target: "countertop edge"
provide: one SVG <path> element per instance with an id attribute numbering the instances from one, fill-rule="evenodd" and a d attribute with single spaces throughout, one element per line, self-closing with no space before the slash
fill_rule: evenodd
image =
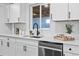
<path id="1" fill-rule="evenodd" d="M 53 39 L 53 37 L 49 37 L 37 38 L 33 38 L 20 36 L 14 35 L 10 35 L 0 34 L 0 36 L 13 38 L 23 39 L 27 39 L 39 41 L 43 41 L 56 42 L 66 44 L 79 46 L 79 40 L 77 39 L 73 41 L 64 41 Z M 49 40 L 46 40 L 47 39 Z"/>

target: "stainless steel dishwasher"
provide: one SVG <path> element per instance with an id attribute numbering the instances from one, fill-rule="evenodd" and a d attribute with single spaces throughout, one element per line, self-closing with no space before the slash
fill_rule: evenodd
<path id="1" fill-rule="evenodd" d="M 63 56 L 63 43 L 58 43 L 45 41 L 40 41 L 39 44 L 38 51 L 38 55 L 41 56 Z"/>

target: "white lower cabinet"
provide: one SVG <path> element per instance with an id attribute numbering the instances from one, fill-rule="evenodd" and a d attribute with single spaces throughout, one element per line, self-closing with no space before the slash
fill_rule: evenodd
<path id="1" fill-rule="evenodd" d="M 20 41 L 16 42 L 16 48 L 15 53 L 16 51 L 15 55 L 18 56 L 26 56 L 26 46 L 24 42 L 18 42 Z"/>
<path id="2" fill-rule="evenodd" d="M 3 52 L 6 50 L 5 47 L 5 42 L 6 38 L 4 37 L 0 37 L 0 56 L 2 56 L 6 53 Z"/>
<path id="3" fill-rule="evenodd" d="M 3 42 L 1 38 L 0 40 L 0 55 L 1 57 L 3 53 L 2 49 L 3 51 Z"/>
<path id="4" fill-rule="evenodd" d="M 34 46 L 27 45 L 26 54 L 28 56 L 38 56 L 38 47 L 34 47 Z"/>
<path id="5" fill-rule="evenodd" d="M 21 40 L 22 41 L 18 40 L 16 42 L 16 54 L 14 55 L 19 56 L 38 56 L 38 47 L 32 46 L 26 43 L 27 42 L 24 42 L 28 40 L 23 41 Z"/>
<path id="6" fill-rule="evenodd" d="M 6 56 L 14 56 L 15 54 L 15 39 L 9 38 L 7 38 L 4 42 L 4 46 L 3 50 L 4 48 L 3 55 Z"/>
<path id="7" fill-rule="evenodd" d="M 63 50 L 65 56 L 79 56 L 79 46 L 77 45 L 65 44 L 64 43 L 63 48 L 64 52 Z"/>
<path id="8" fill-rule="evenodd" d="M 38 56 L 38 41 L 36 41 L 28 39 L 19 39 L 8 37 L 0 37 L 0 56 Z"/>

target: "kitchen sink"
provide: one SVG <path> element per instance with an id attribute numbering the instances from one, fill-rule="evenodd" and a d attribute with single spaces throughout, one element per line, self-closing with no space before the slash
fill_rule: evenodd
<path id="1" fill-rule="evenodd" d="M 42 36 L 29 36 L 32 38 L 42 38 Z"/>
<path id="2" fill-rule="evenodd" d="M 28 35 L 26 35 L 22 37 L 26 37 L 35 38 L 42 38 L 42 36 L 35 36 L 31 35 L 33 36 Z"/>

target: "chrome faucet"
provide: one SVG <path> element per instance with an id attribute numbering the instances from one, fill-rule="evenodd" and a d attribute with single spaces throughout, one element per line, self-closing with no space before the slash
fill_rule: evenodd
<path id="1" fill-rule="evenodd" d="M 40 33 L 38 30 L 38 24 L 36 23 L 33 24 L 33 29 L 35 29 L 35 24 L 37 27 L 36 26 L 37 29 L 37 37 Z"/>

